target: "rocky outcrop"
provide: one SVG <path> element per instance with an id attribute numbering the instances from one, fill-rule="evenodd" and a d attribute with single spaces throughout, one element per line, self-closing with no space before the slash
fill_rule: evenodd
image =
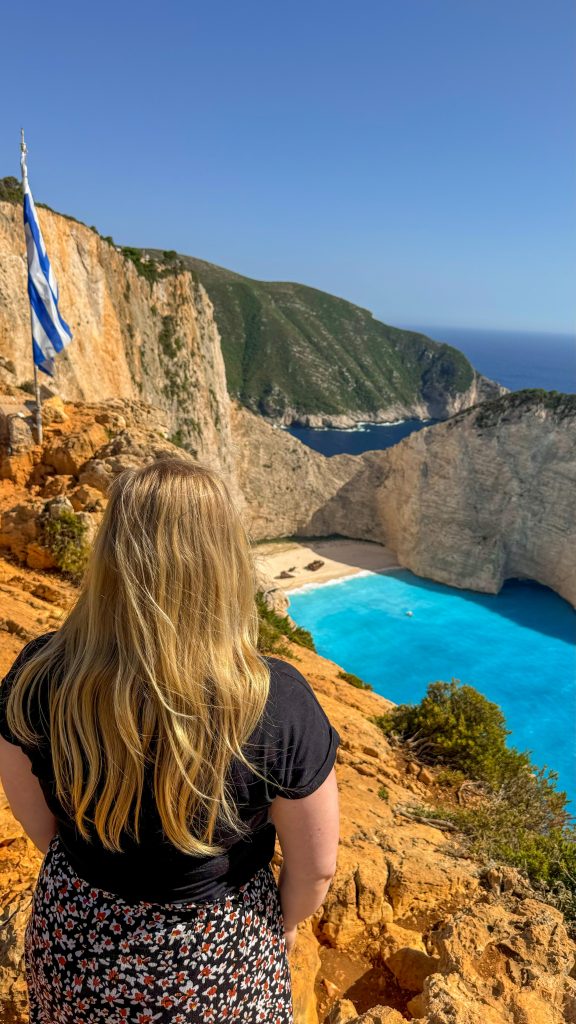
<path id="1" fill-rule="evenodd" d="M 167 439 L 167 414 L 136 400 L 113 400 L 107 403 L 62 403 L 60 399 L 51 399 L 45 404 L 46 421 L 43 446 L 35 445 L 31 438 L 27 446 L 0 445 L 0 547 L 29 568 L 42 569 L 55 568 L 57 563 L 44 541 L 43 521 L 46 516 L 58 515 L 62 512 L 71 513 L 84 528 L 85 542 L 91 543 L 106 503 L 106 492 L 113 477 L 125 468 L 141 465 L 166 455 L 181 454 L 181 450 Z M 18 420 L 26 426 L 28 420 Z M 0 428 L 2 423 L 0 403 Z"/>
<path id="2" fill-rule="evenodd" d="M 418 993 L 406 1006 L 414 1017 L 430 1024 L 443 1024 L 458 1007 L 458 1020 L 466 1024 L 497 1024 L 508 1021 L 524 1021 L 537 1024 L 576 1021 L 576 982 L 573 976 L 574 952 L 567 938 L 561 913 L 531 897 L 486 896 L 471 906 L 463 907 L 436 931 L 435 944 L 438 954 L 437 967 L 426 976 Z"/>
<path id="3" fill-rule="evenodd" d="M 206 462 L 230 471 L 229 405 L 223 360 L 212 305 L 202 285 L 188 271 L 160 265 L 146 276 L 110 242 L 85 225 L 42 208 L 39 213 L 43 234 L 60 288 L 61 309 L 72 330 L 73 342 L 57 360 L 57 377 L 53 387 L 65 400 L 100 401 L 115 398 L 143 400 L 165 411 L 169 434 Z M 26 289 L 26 264 L 21 209 L 15 204 L 0 201 L 0 392 L 32 380 L 29 313 Z M 41 374 L 45 385 L 50 379 Z"/>

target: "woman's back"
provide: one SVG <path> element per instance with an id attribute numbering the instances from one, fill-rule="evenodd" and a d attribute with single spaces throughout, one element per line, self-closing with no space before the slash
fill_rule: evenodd
<path id="1" fill-rule="evenodd" d="M 153 765 L 146 770 L 141 812 L 141 834 L 139 843 L 127 833 L 122 838 L 123 852 L 109 851 L 101 843 L 93 828 L 88 839 L 83 838 L 56 795 L 50 738 L 50 691 L 59 684 L 57 676 L 43 678 L 31 706 L 30 724 L 44 737 L 40 745 L 23 748 L 41 785 L 48 806 L 56 818 L 61 843 L 74 869 L 94 886 L 119 894 L 121 898 L 163 903 L 220 899 L 233 888 L 244 883 L 273 857 L 276 831 L 268 816 L 272 802 L 279 794 L 287 798 L 303 798 L 317 789 L 332 770 L 340 737 L 325 715 L 305 677 L 290 663 L 271 656 L 264 658 L 270 672 L 270 688 L 264 711 L 246 746 L 250 759 L 263 776 L 256 775 L 243 762 L 232 761 L 229 776 L 232 800 L 249 833 L 244 838 L 217 824 L 214 840 L 226 848 L 222 854 L 214 856 L 186 854 L 174 847 L 164 834 L 153 791 Z M 0 691 L 0 735 L 11 743 L 17 742 L 6 721 L 6 702 L 19 669 L 54 633 L 45 634 L 26 645 L 3 682 Z"/>
<path id="2" fill-rule="evenodd" d="M 334 872 L 338 834 L 338 805 L 334 765 L 339 738 L 304 677 L 290 663 L 259 653 L 255 569 L 247 535 L 222 479 L 191 459 L 163 459 L 115 479 L 78 598 L 60 628 L 27 644 L 3 682 L 0 697 L 0 773 L 12 810 L 44 854 L 24 946 L 31 1024 L 109 1024 L 115 1022 L 182 1024 L 229 1019 L 291 1024 L 290 978 L 286 955 L 299 923 L 320 906 Z M 284 857 L 277 885 L 270 867 L 277 833 Z"/>

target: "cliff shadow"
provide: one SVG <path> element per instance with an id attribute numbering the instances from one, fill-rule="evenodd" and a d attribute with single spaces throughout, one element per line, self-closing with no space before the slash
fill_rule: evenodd
<path id="1" fill-rule="evenodd" d="M 490 594 L 454 587 L 418 576 L 407 569 L 392 570 L 388 574 L 409 581 L 411 586 L 433 593 L 449 593 L 506 618 L 525 628 L 571 644 L 576 644 L 576 612 L 566 600 L 544 585 L 529 579 L 510 579 L 506 581 L 498 594 Z"/>

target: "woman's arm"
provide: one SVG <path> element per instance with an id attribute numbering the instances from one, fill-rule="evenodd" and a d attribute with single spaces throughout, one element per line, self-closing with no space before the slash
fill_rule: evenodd
<path id="1" fill-rule="evenodd" d="M 271 805 L 270 816 L 276 828 L 283 856 L 283 861 L 279 878 L 279 886 L 285 930 L 289 938 L 288 949 L 293 943 L 297 924 L 315 912 L 324 900 L 335 872 L 339 834 L 339 804 L 335 768 L 317 790 L 309 796 L 299 799 L 275 798 Z"/>
<path id="2" fill-rule="evenodd" d="M 32 766 L 30 760 L 19 747 L 0 736 L 0 779 L 13 814 L 22 826 L 27 835 L 41 852 L 45 854 L 51 840 L 57 832 L 57 822 L 47 805 L 38 779 L 32 772 Z"/>

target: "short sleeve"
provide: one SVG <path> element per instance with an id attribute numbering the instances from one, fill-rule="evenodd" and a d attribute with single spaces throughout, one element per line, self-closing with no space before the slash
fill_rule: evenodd
<path id="1" fill-rule="evenodd" d="M 332 770 L 341 738 L 324 711 L 307 679 L 293 666 L 278 659 L 270 659 L 272 666 L 273 703 L 272 714 L 275 726 L 272 771 L 279 795 L 288 799 L 298 799 L 308 796 L 320 787 Z"/>
<path id="2" fill-rule="evenodd" d="M 10 693 L 21 668 L 30 657 L 36 653 L 43 644 L 53 633 L 48 633 L 36 638 L 25 645 L 0 683 L 0 736 L 12 744 L 22 747 L 22 742 L 12 733 L 7 720 L 7 704 Z M 40 721 L 35 719 L 31 724 L 34 729 L 38 729 L 41 725 Z"/>

